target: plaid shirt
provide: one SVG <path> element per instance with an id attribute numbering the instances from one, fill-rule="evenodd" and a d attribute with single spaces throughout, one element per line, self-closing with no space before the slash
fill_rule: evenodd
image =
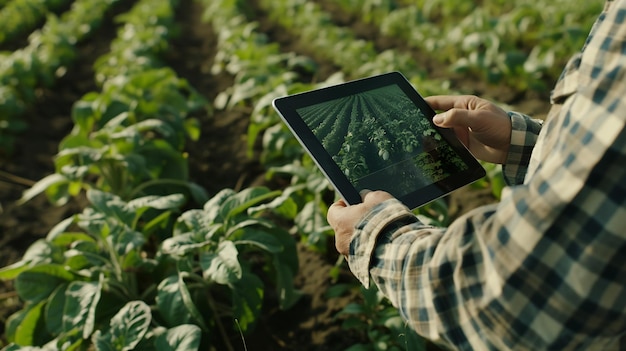
<path id="1" fill-rule="evenodd" d="M 620 340 L 626 333 L 626 136 L 624 128 L 626 113 L 626 0 L 608 1 L 593 28 L 583 50 L 568 63 L 552 94 L 553 106 L 544 125 L 518 113 L 510 113 L 513 127 L 510 153 L 503 171 L 510 186 L 504 189 L 500 203 L 475 209 L 455 221 L 446 229 L 425 226 L 405 207 L 395 199 L 386 201 L 374 208 L 357 226 L 352 239 L 348 261 L 352 272 L 366 287 L 373 281 L 417 332 L 436 343 L 452 348 L 466 350 L 618 350 Z"/>

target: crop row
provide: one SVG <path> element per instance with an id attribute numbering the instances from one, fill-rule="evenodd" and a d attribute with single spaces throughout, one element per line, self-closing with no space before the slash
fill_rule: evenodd
<path id="1" fill-rule="evenodd" d="M 517 91 L 529 89 L 544 91 L 550 87 L 545 83 L 556 80 L 561 68 L 570 55 L 581 47 L 588 31 L 602 7 L 603 0 L 585 1 L 544 1 L 539 4 L 535 1 L 517 1 L 514 6 L 506 2 L 489 2 L 477 7 L 472 3 L 453 0 L 406 0 L 402 1 L 341 0 L 336 3 L 343 11 L 356 15 L 363 21 L 376 26 L 381 34 L 398 39 L 446 65 L 450 65 L 452 71 L 473 73 L 489 81 L 509 85 Z"/>
<path id="2" fill-rule="evenodd" d="M 426 94 L 450 92 L 448 88 L 449 82 L 446 80 L 426 79 L 427 74 L 424 68 L 420 67 L 411 55 L 400 50 L 390 49 L 381 52 L 377 51 L 373 42 L 366 39 L 359 38 L 351 31 L 345 27 L 334 25 L 330 15 L 314 2 L 303 0 L 272 1 L 268 0 L 261 0 L 260 4 L 269 14 L 270 18 L 290 32 L 299 37 L 302 42 L 306 42 L 308 47 L 323 59 L 329 60 L 339 67 L 341 71 L 350 79 L 383 73 L 396 70 L 403 72 L 411 82 L 420 87 L 420 91 Z"/>
<path id="3" fill-rule="evenodd" d="M 216 108 L 236 108 L 241 105 L 252 107 L 248 132 L 248 141 L 251 156 L 257 139 L 262 136 L 261 160 L 270 168 L 267 177 L 282 176 L 292 177 L 290 186 L 283 191 L 297 204 L 297 210 L 292 213 L 296 232 L 300 233 L 310 244 L 321 249 L 326 247 L 325 242 L 330 232 L 324 217 L 327 205 L 323 199 L 330 189 L 327 181 L 315 168 L 311 159 L 304 156 L 304 152 L 293 136 L 281 122 L 270 105 L 273 98 L 314 88 L 318 85 L 302 82 L 298 72 L 312 72 L 317 67 L 312 59 L 292 53 L 282 53 L 276 43 L 270 42 L 268 37 L 258 31 L 258 23 L 247 19 L 245 4 L 224 0 L 220 1 L 206 0 L 207 9 L 204 16 L 214 27 L 215 31 L 220 33 L 215 63 L 214 72 L 226 71 L 234 74 L 234 85 L 223 92 L 216 100 Z M 329 84 L 342 81 L 342 76 L 336 74 L 321 84 Z"/>
<path id="4" fill-rule="evenodd" d="M 132 263 L 139 264 L 136 251 L 145 240 L 132 223 L 126 226 L 121 213 L 116 216 L 106 216 L 114 207 L 107 203 L 114 201 L 121 202 L 125 191 L 132 189 L 125 178 L 136 174 L 137 170 L 129 160 L 141 160 L 141 151 L 134 139 L 142 139 L 141 144 L 152 144 L 143 134 L 156 128 L 155 123 L 127 125 L 128 117 L 141 119 L 143 111 L 124 111 L 122 83 L 132 86 L 132 82 L 118 82 L 117 85 L 106 86 L 101 94 L 91 93 L 76 104 L 72 113 L 75 126 L 72 132 L 61 144 L 56 160 L 57 172 L 43 179 L 26 193 L 24 200 L 44 190 L 53 201 L 62 202 L 86 188 L 93 207 L 60 223 L 45 240 L 36 243 L 28 250 L 35 253 L 42 245 L 52 251 L 66 252 L 59 259 L 41 257 L 37 260 L 24 260 L 3 271 L 4 277 L 15 278 L 18 294 L 26 302 L 24 309 L 12 316 L 7 325 L 7 339 L 15 343 L 8 346 L 9 351 L 20 346 L 44 344 L 77 348 L 93 336 L 93 343 L 102 345 L 108 340 L 113 341 L 116 333 L 113 329 L 102 336 L 94 312 L 102 307 L 101 298 L 111 294 L 131 297 L 138 295 L 138 282 L 122 271 Z M 140 214 L 153 207 L 170 209 L 180 205 L 182 196 L 171 196 L 155 205 L 157 199 L 143 198 L 127 204 Z M 127 29 L 145 15 L 160 14 L 141 10 L 140 3 L 128 14 Z M 34 276 L 48 282 L 39 295 L 33 295 L 27 279 Z M 75 223 L 85 231 L 78 236 L 65 232 L 68 226 Z M 112 240 L 108 245 L 102 241 L 103 227 L 109 227 Z M 47 334 L 34 332 L 37 324 L 46 324 Z M 121 308 L 125 305 L 117 300 L 110 305 Z M 126 342 L 134 343 L 142 338 L 135 336 Z M 92 185 L 87 182 L 89 176 L 96 177 Z M 108 95 L 110 101 L 97 101 Z M 74 275 L 82 270 L 83 278 Z M 136 88 L 145 89 L 151 82 L 147 84 Z M 124 308 L 127 314 L 136 311 Z M 65 267 L 73 268 L 64 274 Z M 96 263 L 102 268 L 93 269 Z M 87 261 L 77 258 L 90 257 Z M 139 154 L 131 158 L 133 151 Z M 55 312 L 64 318 L 59 320 Z M 33 321 L 33 315 L 40 316 Z"/>
<path id="5" fill-rule="evenodd" d="M 72 113 L 75 128 L 61 143 L 55 160 L 56 172 L 40 181 L 24 195 L 23 202 L 43 191 L 55 202 L 62 202 L 84 190 L 91 205 L 81 213 L 66 219 L 53 228 L 46 239 L 35 242 L 20 262 L 0 270 L 0 279 L 15 279 L 17 293 L 26 305 L 7 321 L 6 335 L 11 344 L 2 350 L 16 350 L 25 345 L 41 345 L 54 349 L 85 349 L 92 345 L 97 350 L 107 350 L 114 344 L 127 349 L 142 348 L 162 350 L 201 349 L 228 341 L 226 321 L 235 319 L 243 331 L 250 329 L 259 318 L 266 284 L 276 288 L 282 308 L 290 307 L 298 298 L 292 280 L 298 266 L 294 239 L 287 233 L 261 217 L 269 211 L 288 212 L 291 204 L 277 192 L 264 188 L 248 188 L 239 193 L 226 189 L 209 200 L 203 189 L 188 181 L 185 139 L 198 137 L 198 127 L 189 114 L 206 107 L 206 103 L 188 83 L 162 64 L 159 56 L 166 51 L 173 26 L 175 0 L 139 0 L 130 11 L 118 17 L 120 28 L 109 52 L 95 63 L 96 79 L 102 91 L 87 94 L 75 104 Z M 261 270 L 270 273 L 269 281 L 263 281 L 252 271 L 251 256 L 261 263 Z M 180 212 L 195 204 L 203 207 Z"/>
<path id="6" fill-rule="evenodd" d="M 39 22 L 41 22 L 50 11 L 54 11 L 69 3 L 69 0 L 16 0 L 10 2 L 8 5 L 0 9 L 0 44 L 11 40 L 21 35 L 26 34 L 31 32 Z"/>
<path id="7" fill-rule="evenodd" d="M 165 52 L 173 23 L 173 9 L 168 0 L 140 1 L 131 11 L 117 18 L 122 24 L 117 37 L 112 41 L 110 51 L 95 61 L 95 80 L 102 86 L 102 91 L 89 93 L 75 103 L 72 110 L 73 130 L 59 145 L 59 152 L 55 159 L 56 172 L 40 182 L 44 187 L 35 186 L 24 197 L 24 202 L 44 188 L 55 203 L 64 203 L 71 196 L 94 185 L 102 190 L 112 192 L 125 199 L 141 194 L 147 181 L 185 179 L 187 175 L 187 165 L 182 153 L 186 137 L 198 138 L 196 122 L 186 117 L 193 111 L 203 108 L 206 103 L 189 84 L 178 78 L 174 72 L 160 64 L 159 55 Z M 153 20 L 146 24 L 144 16 L 151 16 Z M 154 139 L 162 139 L 168 142 L 163 144 Z M 167 99 L 168 105 L 162 104 Z"/>
<path id="8" fill-rule="evenodd" d="M 9 54 L 0 52 L 0 94 L 1 98 L 0 111 L 0 152 L 11 153 L 16 133 L 26 127 L 19 118 L 30 105 L 36 101 L 35 89 L 40 86 L 51 87 L 59 75 L 65 74 L 69 65 L 74 61 L 76 54 L 76 44 L 90 35 L 99 25 L 107 11 L 117 0 L 79 0 L 74 2 L 70 10 L 65 12 L 60 18 L 50 13 L 44 26 L 29 36 L 29 44 L 25 47 Z"/>

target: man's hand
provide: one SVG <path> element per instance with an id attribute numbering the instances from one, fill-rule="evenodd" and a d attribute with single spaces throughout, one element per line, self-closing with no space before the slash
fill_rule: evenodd
<path id="1" fill-rule="evenodd" d="M 335 243 L 337 251 L 346 257 L 349 253 L 349 248 L 352 237 L 357 224 L 361 221 L 370 210 L 378 204 L 386 200 L 393 198 L 393 196 L 383 191 L 371 191 L 365 190 L 360 193 L 364 201 L 360 204 L 352 205 L 348 205 L 342 200 L 337 201 L 330 206 L 327 215 L 328 222 L 335 232 Z"/>
<path id="2" fill-rule="evenodd" d="M 489 162 L 503 164 L 506 160 L 510 144 L 511 132 L 511 121 L 506 112 L 489 101 L 473 96 L 467 95 L 463 96 L 433 96 L 424 98 L 433 109 L 446 111 L 435 116 L 432 121 L 438 126 L 446 128 L 453 128 L 457 136 L 476 158 Z"/>

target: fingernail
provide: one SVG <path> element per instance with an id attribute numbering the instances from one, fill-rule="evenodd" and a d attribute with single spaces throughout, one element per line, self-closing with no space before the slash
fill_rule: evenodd
<path id="1" fill-rule="evenodd" d="M 436 114 L 433 118 L 433 122 L 436 124 L 441 124 L 444 120 L 444 115 L 443 113 L 441 114 Z"/>

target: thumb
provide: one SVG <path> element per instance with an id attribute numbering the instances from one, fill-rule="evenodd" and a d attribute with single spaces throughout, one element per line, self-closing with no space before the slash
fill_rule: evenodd
<path id="1" fill-rule="evenodd" d="M 437 126 L 445 128 L 463 127 L 467 128 L 471 128 L 472 126 L 473 119 L 469 110 L 463 109 L 454 108 L 434 116 L 433 121 Z"/>

